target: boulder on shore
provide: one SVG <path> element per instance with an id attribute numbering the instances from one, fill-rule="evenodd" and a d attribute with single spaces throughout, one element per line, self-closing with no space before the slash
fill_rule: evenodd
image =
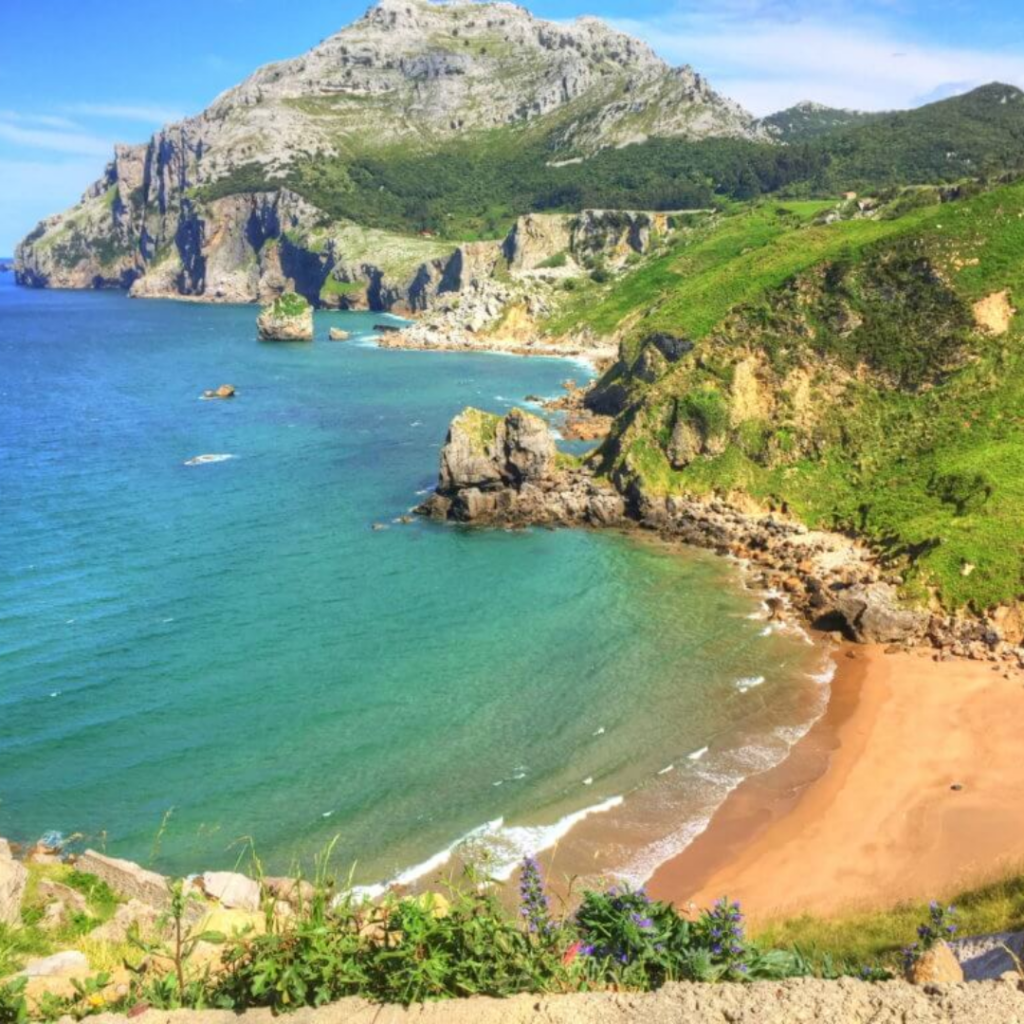
<path id="1" fill-rule="evenodd" d="M 340 328 L 330 328 L 329 333 L 329 340 L 336 341 L 347 341 L 350 337 L 350 333 Z"/>
<path id="2" fill-rule="evenodd" d="M 260 910 L 260 886 L 255 880 L 234 872 L 221 871 L 203 873 L 202 886 L 207 895 L 219 901 L 224 908 L 254 912 Z"/>
<path id="3" fill-rule="evenodd" d="M 167 879 L 130 861 L 109 857 L 92 850 L 88 850 L 78 858 L 75 867 L 81 872 L 95 875 L 103 881 L 119 896 L 126 899 L 134 899 L 159 909 L 165 909 L 169 904 L 170 892 Z"/>
<path id="4" fill-rule="evenodd" d="M 269 341 L 312 341 L 314 336 L 314 326 L 313 309 L 305 298 L 294 293 L 284 293 L 275 300 L 273 304 L 264 308 L 260 313 L 257 320 L 259 339 Z"/>
<path id="5" fill-rule="evenodd" d="M 909 982 L 916 985 L 941 984 L 956 984 L 964 981 L 964 971 L 947 942 L 941 942 L 917 956 L 907 967 L 906 976 Z"/>
<path id="6" fill-rule="evenodd" d="M 930 620 L 929 614 L 922 610 L 903 607 L 900 603 L 895 588 L 886 583 L 877 582 L 869 584 L 857 584 L 839 592 L 834 599 L 834 608 L 843 619 L 854 639 L 863 643 L 897 643 L 919 639 L 927 630 Z"/>

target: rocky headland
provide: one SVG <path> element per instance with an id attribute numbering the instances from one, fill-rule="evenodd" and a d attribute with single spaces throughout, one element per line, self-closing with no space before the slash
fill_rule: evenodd
<path id="1" fill-rule="evenodd" d="M 961 656 L 1002 665 L 1006 671 L 1024 667 L 1024 645 L 1011 612 L 995 617 L 946 614 L 907 604 L 898 593 L 902 580 L 868 547 L 855 538 L 834 532 L 813 530 L 778 511 L 757 508 L 749 498 L 694 497 L 652 494 L 631 480 L 601 476 L 593 460 L 578 460 L 560 452 L 547 424 L 539 417 L 515 408 L 504 417 L 469 408 L 452 421 L 441 453 L 438 486 L 417 511 L 436 519 L 483 526 L 525 527 L 533 525 L 637 528 L 734 558 L 742 565 L 750 585 L 764 592 L 772 617 L 794 616 L 813 627 L 863 643 L 892 645 L 894 649 L 923 644 L 934 646 L 937 658 Z"/>
<path id="2" fill-rule="evenodd" d="M 285 290 L 295 290 L 318 306 L 411 312 L 425 309 L 436 292 L 457 292 L 478 251 L 441 240 L 430 230 L 381 231 L 325 208 L 325 165 L 341 168 L 342 176 L 367 174 L 363 161 L 388 160 L 397 145 L 428 155 L 452 145 L 487 146 L 498 140 L 547 138 L 552 159 L 578 160 L 604 149 L 656 138 L 768 139 L 768 133 L 741 107 L 720 96 L 690 67 L 670 68 L 644 44 L 590 17 L 566 24 L 537 20 L 525 8 L 503 3 L 432 4 L 423 0 L 381 0 L 361 18 L 299 57 L 265 66 L 195 116 L 163 128 L 145 144 L 116 146 L 111 163 L 75 207 L 43 220 L 16 248 L 17 282 L 28 287 L 125 288 L 138 297 L 187 297 L 216 302 L 267 302 Z"/>

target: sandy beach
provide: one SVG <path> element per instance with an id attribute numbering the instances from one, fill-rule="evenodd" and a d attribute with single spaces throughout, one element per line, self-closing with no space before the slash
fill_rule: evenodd
<path id="1" fill-rule="evenodd" d="M 805 912 L 825 914 L 941 895 L 1024 860 L 1024 766 L 1020 739 L 1024 718 L 1024 675 L 1007 679 L 988 662 L 934 661 L 930 651 L 888 654 L 875 647 L 851 647 L 840 650 L 829 710 L 781 766 L 745 782 L 725 802 L 707 830 L 687 850 L 658 869 L 648 888 L 652 894 L 684 906 L 689 900 L 704 906 L 723 894 L 741 901 L 752 920 Z"/>

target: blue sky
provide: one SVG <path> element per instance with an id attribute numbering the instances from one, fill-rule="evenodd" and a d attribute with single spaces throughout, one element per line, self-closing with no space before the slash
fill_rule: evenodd
<path id="1" fill-rule="evenodd" d="M 11 254 L 15 243 L 42 217 L 70 205 L 101 172 L 115 141 L 143 141 L 162 123 L 199 110 L 261 63 L 296 55 L 359 16 L 367 4 L 345 0 L 180 0 L 118 8 L 83 0 L 0 0 L 0 254 Z M 560 20 L 595 14 L 647 40 L 671 64 L 689 63 L 707 75 L 717 89 L 761 115 L 806 98 L 841 106 L 878 109 L 917 105 L 996 79 L 1024 86 L 1024 7 L 1016 0 L 816 0 L 537 0 L 529 6 L 536 15 Z"/>

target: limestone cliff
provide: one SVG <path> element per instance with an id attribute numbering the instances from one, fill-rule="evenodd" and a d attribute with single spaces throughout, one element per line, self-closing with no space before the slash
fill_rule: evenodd
<path id="1" fill-rule="evenodd" d="M 161 129 L 146 144 L 118 146 L 105 173 L 72 209 L 44 220 L 18 247 L 15 270 L 20 284 L 33 287 L 132 288 L 135 296 L 176 295 L 216 301 L 265 301 L 290 288 L 317 304 L 418 309 L 451 271 L 452 250 L 433 239 L 377 234 L 334 219 L 284 186 L 295 166 L 388 151 L 392 146 L 431 148 L 451 140 L 488 139 L 496 132 L 542 130 L 553 151 L 584 155 L 657 136 L 761 138 L 763 131 L 744 110 L 719 96 L 690 68 L 671 69 L 645 45 L 591 18 L 564 25 L 535 19 L 525 9 L 506 3 L 430 3 L 425 0 L 382 0 L 361 18 L 302 56 L 263 67 L 198 115 Z"/>

